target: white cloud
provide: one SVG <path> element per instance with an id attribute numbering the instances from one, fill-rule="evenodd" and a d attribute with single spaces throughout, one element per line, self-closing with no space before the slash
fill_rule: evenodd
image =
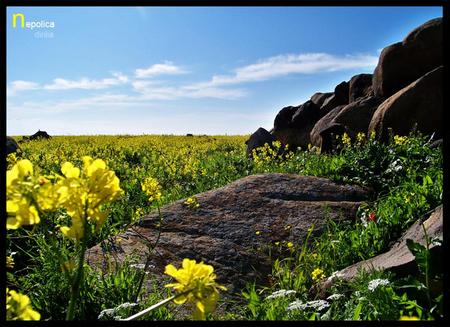
<path id="1" fill-rule="evenodd" d="M 351 55 L 339 56 L 322 53 L 307 53 L 303 54 L 294 54 L 280 55 L 260 60 L 256 63 L 235 69 L 234 75 L 214 75 L 210 81 L 202 83 L 198 83 L 196 87 L 214 86 L 236 84 L 250 82 L 263 81 L 290 74 L 308 74 L 362 68 L 375 67 L 378 61 L 378 57 L 370 55 Z"/>
<path id="2" fill-rule="evenodd" d="M 134 81 L 132 84 L 134 90 L 140 93 L 142 99 L 149 100 L 172 100 L 182 98 L 203 98 L 207 97 L 211 98 L 230 99 L 230 100 L 240 98 L 247 94 L 243 89 L 228 89 L 216 87 L 206 86 L 187 85 L 176 87 L 161 87 L 157 81 Z"/>
<path id="3" fill-rule="evenodd" d="M 106 78 L 97 80 L 93 79 L 86 78 L 82 78 L 78 80 L 70 80 L 59 78 L 54 79 L 52 84 L 43 85 L 43 89 L 50 90 L 57 90 L 80 89 L 104 89 L 113 86 L 128 83 L 128 77 L 120 73 L 112 73 L 113 78 Z"/>
<path id="4" fill-rule="evenodd" d="M 188 72 L 185 70 L 169 61 L 164 61 L 164 63 L 160 64 L 155 64 L 147 68 L 140 69 L 136 69 L 135 72 L 135 76 L 138 78 L 147 78 L 165 74 L 173 75 L 184 74 Z"/>
<path id="5" fill-rule="evenodd" d="M 12 96 L 17 94 L 18 92 L 28 90 L 34 90 L 39 89 L 39 84 L 34 82 L 19 80 L 10 83 L 7 88 L 7 96 Z"/>

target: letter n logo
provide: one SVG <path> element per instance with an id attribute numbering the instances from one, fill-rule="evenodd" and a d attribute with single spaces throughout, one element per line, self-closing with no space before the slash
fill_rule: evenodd
<path id="1" fill-rule="evenodd" d="M 17 14 L 13 14 L 13 28 L 16 28 L 17 17 L 19 17 L 21 20 L 21 28 L 24 28 L 25 26 L 25 19 L 24 14 L 20 13 L 15 13 Z"/>

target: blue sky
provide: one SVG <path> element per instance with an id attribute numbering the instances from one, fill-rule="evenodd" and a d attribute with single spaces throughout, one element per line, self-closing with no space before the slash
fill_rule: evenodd
<path id="1" fill-rule="evenodd" d="M 381 49 L 404 38 L 412 29 L 430 19 L 442 16 L 442 7 L 174 7 L 8 7 L 7 15 L 7 135 L 27 135 L 41 129 L 52 135 L 119 134 L 248 134 L 260 127 L 271 129 L 276 113 L 283 107 L 303 103 L 316 92 L 332 91 L 338 83 L 360 73 L 373 73 Z M 20 17 L 13 28 L 12 15 L 22 13 L 29 24 L 45 22 L 47 28 L 20 28 Z"/>

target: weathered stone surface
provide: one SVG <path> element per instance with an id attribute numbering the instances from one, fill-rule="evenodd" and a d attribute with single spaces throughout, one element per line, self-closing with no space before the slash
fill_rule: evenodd
<path id="1" fill-rule="evenodd" d="M 274 132 L 284 130 L 282 129 L 290 128 L 291 126 L 292 117 L 297 109 L 298 109 L 298 105 L 297 107 L 292 106 L 288 106 L 281 109 L 276 116 L 274 122 Z"/>
<path id="2" fill-rule="evenodd" d="M 321 118 L 319 108 L 313 101 L 309 100 L 297 108 L 292 117 L 291 126 L 294 128 L 301 130 L 305 127 L 315 123 Z"/>
<path id="3" fill-rule="evenodd" d="M 313 101 L 309 100 L 303 104 L 296 107 L 289 107 L 292 111 L 295 109 L 290 121 L 283 124 L 284 128 L 280 128 L 281 123 L 275 124 L 278 128 L 274 128 L 273 135 L 284 145 L 288 144 L 292 150 L 298 147 L 305 149 L 310 142 L 310 132 L 314 125 L 320 118 L 320 109 Z M 291 112 L 286 110 L 286 113 Z M 282 111 L 286 109 L 285 107 Z"/>
<path id="4" fill-rule="evenodd" d="M 371 120 L 368 130 L 369 134 L 374 131 L 383 139 L 387 139 L 388 135 L 388 129 L 392 129 L 392 132 L 396 135 L 408 135 L 415 126 L 419 132 L 430 135 L 436 133 L 437 138 L 442 137 L 443 125 L 443 66 L 440 66 L 425 75 L 399 91 L 384 101 L 376 110 Z"/>
<path id="5" fill-rule="evenodd" d="M 342 107 L 338 107 L 337 111 L 332 111 L 325 117 L 317 123 L 317 128 L 314 129 L 314 141 L 311 143 L 316 146 L 320 146 L 322 152 L 330 152 L 337 144 L 335 136 L 347 133 L 351 139 L 355 139 L 358 133 L 367 133 L 368 127 L 373 115 L 381 101 L 380 99 L 370 95 Z"/>
<path id="6" fill-rule="evenodd" d="M 325 130 L 329 129 L 331 125 L 330 124 L 335 117 L 344 109 L 346 105 L 340 105 L 332 110 L 327 114 L 323 117 L 316 123 L 311 131 L 310 136 L 311 143 L 312 145 L 317 147 L 322 148 L 322 138 L 321 133 Z"/>
<path id="7" fill-rule="evenodd" d="M 325 93 L 319 92 L 316 93 L 309 99 L 313 102 L 320 108 L 326 99 L 330 97 L 335 93 L 331 92 L 327 92 Z"/>
<path id="8" fill-rule="evenodd" d="M 215 267 L 219 281 L 231 287 L 242 287 L 246 281 L 257 279 L 262 283 L 266 282 L 265 278 L 271 271 L 271 264 L 267 252 L 268 246 L 278 241 L 291 241 L 297 244 L 301 244 L 313 224 L 315 233 L 319 234 L 325 226 L 327 217 L 334 220 L 354 219 L 360 203 L 368 198 L 369 192 L 357 186 L 339 185 L 323 178 L 307 177 L 289 174 L 265 174 L 245 177 L 221 188 L 196 195 L 200 206 L 196 209 L 188 209 L 181 199 L 160 209 L 163 217 L 162 231 L 156 251 L 151 260 L 151 271 L 154 276 L 162 276 L 165 265 L 172 263 L 179 266 L 183 258 L 201 260 Z M 118 236 L 122 238 L 115 254 L 120 261 L 126 256 L 136 252 L 138 262 L 145 262 L 147 248 L 141 241 L 140 234 L 151 242 L 155 241 L 158 233 L 155 226 L 159 221 L 158 213 L 154 213 L 143 217 L 139 225 Z M 89 250 L 87 256 L 88 264 L 101 266 L 103 259 L 102 247 L 98 245 Z M 272 259 L 282 254 L 272 249 Z"/>
<path id="9" fill-rule="evenodd" d="M 341 142 L 341 140 L 337 138 L 341 136 L 346 132 L 345 126 L 335 123 L 330 123 L 319 132 L 321 139 L 320 153 L 328 153 L 337 148 L 337 147 Z"/>
<path id="10" fill-rule="evenodd" d="M 372 93 L 372 74 L 361 74 L 353 76 L 349 82 L 349 103 L 355 102 L 358 98 L 362 97 L 366 97 Z"/>
<path id="11" fill-rule="evenodd" d="M 363 98 L 359 98 L 358 100 L 347 105 L 341 110 L 331 122 L 333 124 L 339 124 L 345 127 L 346 132 L 353 140 L 358 133 L 362 133 L 366 134 L 371 120 L 374 113 L 382 101 L 378 98 L 373 96 L 368 96 Z"/>
<path id="12" fill-rule="evenodd" d="M 387 270 L 393 272 L 399 277 L 404 277 L 408 275 L 413 274 L 417 271 L 417 265 L 414 256 L 409 250 L 406 243 L 407 238 L 426 246 L 425 236 L 422 225 L 422 221 L 426 229 L 428 237 L 443 240 L 443 206 L 441 205 L 434 210 L 429 217 L 425 216 L 426 220 L 420 219 L 413 224 L 403 235 L 398 241 L 389 251 L 367 260 L 356 263 L 336 273 L 340 279 L 347 280 L 352 280 L 356 276 L 359 268 L 367 271 L 378 270 Z M 335 280 L 332 278 L 328 278 L 317 287 L 310 290 L 311 293 L 316 294 L 323 298 Z M 431 252 L 435 255 L 441 251 L 441 246 L 434 243 L 430 246 Z"/>
<path id="13" fill-rule="evenodd" d="M 335 89 L 333 95 L 329 97 L 325 100 L 320 108 L 321 114 L 322 117 L 329 113 L 332 110 L 338 106 L 348 104 L 349 102 L 349 83 L 345 81 L 343 81 L 335 87 Z"/>
<path id="14" fill-rule="evenodd" d="M 29 140 L 48 139 L 52 137 L 47 133 L 48 132 L 38 130 L 39 131 L 29 137 Z"/>
<path id="15" fill-rule="evenodd" d="M 11 137 L 7 136 L 6 146 L 7 150 L 7 155 L 11 153 L 13 153 L 20 149 L 20 148 L 17 142 Z"/>
<path id="16" fill-rule="evenodd" d="M 252 154 L 253 149 L 264 146 L 265 144 L 266 143 L 270 145 L 271 145 L 273 141 L 276 141 L 275 137 L 271 134 L 265 129 L 261 127 L 256 131 L 250 137 L 245 143 L 247 144 L 247 148 L 246 152 L 247 156 L 251 156 Z"/>
<path id="17" fill-rule="evenodd" d="M 289 127 L 291 128 L 285 128 L 281 130 L 274 130 L 272 133 L 277 140 L 284 146 L 288 145 L 290 150 L 296 150 L 300 147 L 304 149 L 303 145 L 309 141 L 309 137 L 310 136 L 295 128 Z M 313 126 L 308 126 L 305 128 L 310 130 Z"/>
<path id="18" fill-rule="evenodd" d="M 443 64 L 443 23 L 442 18 L 437 18 L 431 20 L 411 31 L 403 41 L 391 45 L 383 49 L 373 75 L 373 88 L 376 96 L 387 98 L 423 75 L 437 67 Z"/>

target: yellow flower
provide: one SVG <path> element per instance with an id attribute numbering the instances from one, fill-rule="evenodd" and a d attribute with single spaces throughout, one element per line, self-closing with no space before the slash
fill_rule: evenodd
<path id="1" fill-rule="evenodd" d="M 28 296 L 15 292 L 17 291 L 6 289 L 6 308 L 7 312 L 6 315 L 8 320 L 40 320 L 40 315 L 37 311 L 33 310 L 30 304 L 30 300 Z"/>
<path id="2" fill-rule="evenodd" d="M 78 178 L 80 174 L 80 169 L 76 167 L 74 167 L 72 163 L 69 162 L 65 162 L 61 167 L 61 171 L 66 178 Z"/>
<path id="3" fill-rule="evenodd" d="M 142 190 L 146 193 L 147 196 L 149 196 L 149 201 L 151 202 L 155 200 L 159 201 L 161 198 L 161 187 L 159 183 L 158 184 L 158 180 L 152 177 L 147 177 L 144 182 L 141 186 Z"/>
<path id="4" fill-rule="evenodd" d="M 256 235 L 260 235 L 261 233 L 261 231 L 256 231 L 255 233 Z"/>
<path id="5" fill-rule="evenodd" d="M 16 229 L 23 225 L 30 225 L 39 223 L 40 219 L 37 211 L 35 207 L 29 203 L 28 198 L 22 197 L 24 198 L 16 198 L 13 200 L 7 200 L 7 211 L 8 215 L 7 222 L 7 229 Z"/>
<path id="6" fill-rule="evenodd" d="M 60 199 L 59 186 L 51 184 L 45 177 L 39 177 L 39 184 L 41 185 L 38 190 L 36 196 L 36 200 L 42 210 L 50 211 L 55 210 L 60 206 Z"/>
<path id="7" fill-rule="evenodd" d="M 358 133 L 357 136 L 357 140 L 358 144 L 361 144 L 365 142 L 366 137 L 364 133 Z"/>
<path id="8" fill-rule="evenodd" d="M 342 143 L 345 145 L 349 145 L 351 144 L 351 140 L 347 133 L 344 132 L 343 136 L 342 134 Z"/>
<path id="9" fill-rule="evenodd" d="M 414 316 L 406 316 L 402 315 L 399 320 L 420 320 L 418 317 Z"/>
<path id="10" fill-rule="evenodd" d="M 198 263 L 194 260 L 184 259 L 182 263 L 182 268 L 177 269 L 172 265 L 170 264 L 165 267 L 165 274 L 171 276 L 177 280 L 177 282 L 165 285 L 165 287 L 170 287 L 174 289 L 179 296 L 175 298 L 174 302 L 177 304 L 182 304 L 186 302 L 195 303 L 194 319 L 205 319 L 205 314 L 214 310 L 219 294 L 219 289 L 226 290 L 224 286 L 218 285 L 215 280 L 216 276 L 214 273 L 214 269 L 211 265 L 207 265 L 202 262 Z"/>
<path id="11" fill-rule="evenodd" d="M 292 242 L 288 242 L 287 245 L 287 246 L 289 249 L 293 248 L 294 244 Z"/>
<path id="12" fill-rule="evenodd" d="M 101 210 L 102 205 L 119 197 L 123 192 L 119 184 L 119 180 L 113 171 L 107 169 L 106 164 L 103 160 L 99 159 L 94 160 L 88 156 L 83 156 L 83 168 L 82 172 L 71 164 L 67 162 L 62 165 L 61 170 L 64 176 L 59 176 L 60 180 L 54 185 L 55 189 L 50 191 L 57 199 L 58 204 L 66 209 L 67 213 L 72 219 L 72 225 L 60 227 L 61 232 L 68 237 L 78 240 L 84 237 L 85 224 L 89 222 L 94 223 L 96 232 L 102 227 L 107 217 L 107 213 Z"/>
<path id="13" fill-rule="evenodd" d="M 14 266 L 14 260 L 12 256 L 6 256 L 6 267 L 12 269 Z"/>
<path id="14" fill-rule="evenodd" d="M 406 144 L 408 140 L 406 136 L 402 136 L 396 135 L 394 137 L 394 143 L 397 145 L 401 145 Z"/>
<path id="15" fill-rule="evenodd" d="M 325 276 L 322 269 L 318 268 L 316 268 L 311 274 L 312 279 L 313 281 L 317 281 L 325 277 Z"/>
<path id="16" fill-rule="evenodd" d="M 200 207 L 200 204 L 198 203 L 198 199 L 194 196 L 192 197 L 187 198 L 185 202 L 184 203 L 186 206 L 192 209 L 194 209 Z"/>

